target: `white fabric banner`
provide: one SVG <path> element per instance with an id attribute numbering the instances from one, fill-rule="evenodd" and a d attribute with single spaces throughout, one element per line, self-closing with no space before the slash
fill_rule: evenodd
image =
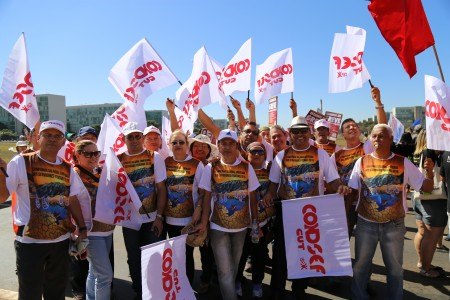
<path id="1" fill-rule="evenodd" d="M 370 79 L 370 76 L 362 60 L 365 45 L 366 33 L 364 29 L 355 27 L 347 26 L 347 34 L 341 33 L 336 33 L 334 39 L 333 45 L 330 57 L 329 70 L 329 93 L 335 93 L 346 92 L 363 86 L 363 83 Z"/>
<path id="2" fill-rule="evenodd" d="M 30 71 L 29 66 L 28 57 L 24 34 L 22 34 L 15 44 L 10 54 L 8 62 L 4 72 L 3 82 L 0 91 L 0 105 L 17 119 L 31 129 L 36 125 L 40 118 Z"/>
<path id="3" fill-rule="evenodd" d="M 144 106 L 140 105 L 137 106 L 128 101 L 120 106 L 111 116 L 111 118 L 115 119 L 122 129 L 128 122 L 136 122 L 138 125 L 138 129 L 143 130 L 147 127 L 147 123 Z"/>
<path id="4" fill-rule="evenodd" d="M 437 78 L 425 74 L 425 109 L 427 137 L 427 148 L 430 149 L 444 151 L 450 151 L 450 88 L 443 82 Z"/>
<path id="5" fill-rule="evenodd" d="M 95 215 L 94 220 L 113 225 L 118 225 L 136 230 L 140 228 L 143 221 L 138 209 L 143 205 L 142 204 L 129 178 L 111 147 L 106 152 L 106 160 L 100 177 L 98 190 L 96 200 Z"/>
<path id="6" fill-rule="evenodd" d="M 219 90 L 222 94 L 223 92 L 223 90 L 220 84 L 220 82 L 222 75 L 223 65 L 214 59 L 215 58 L 210 57 L 210 59 L 216 74 L 219 82 Z M 225 110 L 229 109 L 228 108 L 226 97 L 220 97 L 219 100 L 219 105 Z"/>
<path id="7" fill-rule="evenodd" d="M 223 89 L 224 94 L 228 96 L 237 91 L 240 91 L 244 92 L 250 90 L 251 78 L 251 39 L 248 39 L 241 47 L 238 51 L 228 63 L 222 70 L 221 75 L 219 82 L 219 88 Z"/>
<path id="8" fill-rule="evenodd" d="M 109 148 L 113 148 L 114 151 L 117 155 L 127 151 L 126 145 L 123 139 L 122 140 L 123 134 L 121 128 L 118 124 L 119 123 L 107 114 L 106 113 L 104 119 L 101 125 L 101 128 L 97 142 L 98 150 L 105 154 Z"/>
<path id="9" fill-rule="evenodd" d="M 255 104 L 260 104 L 272 97 L 282 93 L 294 92 L 294 74 L 292 52 L 292 48 L 288 48 L 273 54 L 267 58 L 263 64 L 256 66 L 255 85 L 254 94 L 255 100 Z"/>
<path id="10" fill-rule="evenodd" d="M 194 122 L 181 110 L 177 107 L 175 107 L 175 114 L 178 124 L 179 128 L 181 128 L 188 136 L 193 133 L 194 127 Z"/>
<path id="11" fill-rule="evenodd" d="M 66 140 L 64 145 L 63 146 L 59 151 L 57 155 L 59 157 L 63 159 L 67 162 L 73 165 L 74 165 L 73 157 L 74 155 L 75 148 L 75 144 Z"/>
<path id="12" fill-rule="evenodd" d="M 394 133 L 393 139 L 394 143 L 398 143 L 400 140 L 404 132 L 404 126 L 391 112 L 390 116 L 390 120 L 389 118 L 388 124 L 391 128 L 393 131 L 393 135 Z"/>
<path id="13" fill-rule="evenodd" d="M 170 120 L 164 116 L 162 116 L 162 131 L 161 131 L 163 143 L 164 145 L 164 142 L 166 146 L 170 143 L 169 142 L 170 136 L 172 133 L 171 127 Z"/>
<path id="14" fill-rule="evenodd" d="M 108 79 L 117 91 L 125 100 L 135 104 L 143 104 L 146 98 L 157 91 L 178 82 L 179 81 L 162 59 L 145 38 L 144 38 L 137 43 L 114 65 L 109 74 Z"/>
<path id="15" fill-rule="evenodd" d="M 186 274 L 186 241 L 187 235 L 182 235 L 170 239 L 142 247 L 141 248 L 142 286 L 142 299 L 172 299 L 195 300 L 195 296 Z"/>
<path id="16" fill-rule="evenodd" d="M 219 89 L 219 83 L 216 74 L 216 72 L 204 47 L 201 47 L 194 56 L 192 72 L 190 78 L 176 91 L 176 104 L 190 120 L 193 125 L 197 119 L 197 113 L 198 109 L 215 102 L 225 101 L 225 96 Z"/>
<path id="17" fill-rule="evenodd" d="M 346 216 L 343 195 L 331 194 L 323 196 L 303 198 L 282 201 L 283 211 L 283 219 L 288 275 L 288 279 L 293 279 L 309 277 L 336 276 L 352 275 L 352 269 L 350 247 L 348 235 Z"/>

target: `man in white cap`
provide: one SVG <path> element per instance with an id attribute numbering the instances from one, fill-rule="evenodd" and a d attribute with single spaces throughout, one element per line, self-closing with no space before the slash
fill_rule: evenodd
<path id="1" fill-rule="evenodd" d="M 152 125 L 150 125 L 144 129 L 143 136 L 144 136 L 143 141 L 143 145 L 146 150 L 155 151 L 159 153 L 163 159 L 164 161 L 170 154 L 170 152 L 167 146 L 163 141 L 160 130 L 156 127 Z"/>
<path id="2" fill-rule="evenodd" d="M 325 150 L 328 154 L 330 156 L 335 152 L 339 150 L 341 148 L 335 144 L 335 142 L 329 139 L 330 131 L 330 125 L 328 121 L 324 119 L 320 119 L 320 120 L 315 121 L 314 126 L 315 146 L 318 148 Z"/>
<path id="3" fill-rule="evenodd" d="M 246 232 L 251 220 L 257 225 L 257 211 L 255 190 L 260 186 L 254 170 L 249 163 L 238 157 L 238 140 L 237 133 L 228 129 L 220 131 L 218 138 L 218 147 L 222 159 L 209 163 L 204 169 L 199 187 L 205 190 L 201 223 L 197 226 L 200 232 L 206 231 L 208 222 L 211 215 L 210 232 L 210 239 L 217 265 L 219 282 L 222 298 L 233 300 L 237 299 L 235 287 L 235 279 L 245 239 Z"/>
<path id="4" fill-rule="evenodd" d="M 56 155 L 64 143 L 65 124 L 60 121 L 53 120 L 41 123 L 38 137 L 39 151 L 14 157 L 7 166 L 8 178 L 0 172 L 0 202 L 4 202 L 12 192 L 16 194 L 16 203 L 12 206 L 15 237 L 16 265 L 19 284 L 19 299 L 53 299 L 65 299 L 65 288 L 68 276 L 69 258 L 68 250 L 70 233 L 75 229 L 70 218 L 75 220 L 78 227 L 78 241 L 87 238 L 87 231 L 77 196 L 84 188 L 82 181 L 72 167 Z M 0 167 L 5 168 L 4 160 L 0 160 Z"/>
<path id="5" fill-rule="evenodd" d="M 165 183 L 166 175 L 166 170 L 164 161 L 158 153 L 144 149 L 142 141 L 143 137 L 143 132 L 139 130 L 136 122 L 129 122 L 123 128 L 123 139 L 127 147 L 128 151 L 117 156 L 134 187 L 142 203 L 140 210 L 143 221 L 141 228 L 137 231 L 129 228 L 123 227 L 123 233 L 128 259 L 128 263 L 133 286 L 138 298 L 142 296 L 141 273 L 141 247 L 164 239 L 163 228 L 163 215 L 167 198 Z"/>
<path id="6" fill-rule="evenodd" d="M 27 150 L 28 145 L 27 141 L 24 141 L 20 140 L 16 142 L 16 152 L 19 154 L 26 150 Z"/>
<path id="7" fill-rule="evenodd" d="M 319 149 L 309 143 L 310 135 L 310 129 L 305 118 L 301 116 L 297 116 L 292 119 L 289 131 L 291 146 L 277 154 L 273 162 L 269 177 L 271 182 L 268 192 L 264 198 L 264 205 L 269 206 L 274 205 L 273 198 L 284 199 L 292 199 L 322 195 L 324 194 L 324 180 L 328 183 L 327 187 L 327 191 L 334 193 L 338 191 L 342 193 L 348 193 L 348 188 L 342 186 L 336 170 L 330 162 L 329 156 L 323 149 Z M 275 201 L 276 215 L 274 229 L 273 264 L 271 282 L 271 286 L 273 293 L 271 299 L 282 299 L 285 288 L 285 283 L 287 276 L 287 268 L 285 251 L 284 236 L 281 201 Z M 307 284 L 307 279 L 298 279 L 293 281 L 292 286 L 292 291 L 297 299 L 304 297 Z M 276 197 L 276 191 L 278 187 L 278 197 Z"/>

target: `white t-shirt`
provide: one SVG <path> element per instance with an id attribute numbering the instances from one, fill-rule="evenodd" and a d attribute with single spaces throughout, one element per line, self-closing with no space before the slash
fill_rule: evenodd
<path id="1" fill-rule="evenodd" d="M 17 199 L 16 206 L 12 208 L 13 212 L 13 221 L 15 225 L 20 226 L 27 225 L 30 217 L 30 198 L 28 182 L 25 161 L 23 156 L 17 155 L 8 163 L 7 168 L 8 177 L 6 179 L 7 188 L 10 194 L 16 193 Z M 85 189 L 84 185 L 78 174 L 70 167 L 70 191 L 69 196 L 76 196 Z M 16 240 L 23 243 L 55 243 L 68 239 L 71 233 L 68 233 L 56 239 L 52 240 L 41 240 L 23 236 L 24 237 L 16 236 Z M 47 161 L 37 154 L 39 157 L 47 163 L 53 165 L 59 165 L 63 163 L 61 159 L 58 156 L 55 163 Z"/>
<path id="2" fill-rule="evenodd" d="M 192 190 L 192 194 L 194 206 L 194 210 L 196 206 L 198 201 L 198 189 L 204 168 L 203 163 L 201 162 L 200 161 L 196 169 Z M 178 226 L 185 226 L 191 222 L 192 218 L 193 217 L 182 218 L 178 218 L 170 217 L 166 216 L 166 223 L 171 225 Z M 184 161 L 187 161 L 192 159 L 192 155 L 188 155 Z M 174 158 L 173 158 L 175 161 L 180 162 Z"/>
<path id="3" fill-rule="evenodd" d="M 406 158 L 404 158 L 403 189 L 403 197 L 402 201 L 403 203 L 403 207 L 406 213 L 408 210 L 406 199 L 406 184 L 409 184 L 412 188 L 416 190 L 420 190 L 422 186 L 423 182 L 425 178 L 415 165 Z M 362 158 L 359 158 L 356 162 L 349 180 L 348 185 L 351 188 L 356 189 L 360 191 L 361 185 L 361 181 L 360 177 L 361 173 L 361 164 Z M 388 160 L 392 158 L 396 154 L 392 154 L 388 159 L 380 159 L 375 157 L 372 152 L 371 156 L 377 160 Z M 360 195 L 359 194 L 357 206 L 358 207 L 360 199 Z M 366 219 L 364 220 L 371 221 Z"/>
<path id="4" fill-rule="evenodd" d="M 336 168 L 331 164 L 330 158 L 326 151 L 322 149 L 318 149 L 319 165 L 319 185 L 319 195 L 324 195 L 324 180 L 329 183 L 339 178 Z M 269 179 L 273 182 L 279 184 L 281 181 L 281 175 L 282 163 L 285 153 L 285 149 L 277 154 L 273 162 L 270 172 Z M 292 147 L 293 150 L 299 152 L 307 151 L 310 146 L 306 147 L 308 148 L 302 150 L 298 150 Z"/>
<path id="5" fill-rule="evenodd" d="M 203 172 L 200 183 L 199 188 L 203 189 L 211 193 L 211 172 L 212 166 L 210 162 L 204 169 Z M 248 172 L 249 176 L 248 183 L 248 193 L 255 191 L 259 186 L 259 182 L 256 175 L 254 170 L 250 163 L 248 163 Z M 238 229 L 230 229 L 222 227 L 212 222 L 211 223 L 211 229 L 213 229 L 225 232 L 239 232 L 246 229 L 246 227 Z M 214 208 L 214 204 L 216 200 L 213 196 L 211 199 L 211 212 L 210 219 Z M 235 162 L 230 166 L 236 166 L 242 161 L 238 157 Z M 249 195 L 249 210 L 250 208 L 250 193 Z M 229 166 L 231 165 L 224 163 L 222 159 L 221 162 L 222 163 Z"/>

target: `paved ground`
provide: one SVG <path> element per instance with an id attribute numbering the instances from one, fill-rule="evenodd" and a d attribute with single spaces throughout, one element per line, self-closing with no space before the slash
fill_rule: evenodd
<path id="1" fill-rule="evenodd" d="M 416 267 L 417 259 L 413 244 L 413 238 L 416 230 L 413 212 L 409 212 L 406 218 L 407 232 L 405 239 L 404 268 L 405 268 L 404 279 L 405 299 L 450 299 L 450 277 L 445 279 L 427 279 L 420 276 Z M 0 299 L 17 299 L 17 279 L 15 272 L 15 256 L 13 246 L 13 237 L 11 217 L 11 211 L 8 205 L 0 205 L 0 252 L 3 256 L 0 260 Z M 126 253 L 123 242 L 121 230 L 117 228 L 115 234 L 114 242 L 115 252 L 115 274 L 114 287 L 115 299 L 122 300 L 132 299 L 132 290 L 126 262 Z M 341 286 L 327 288 L 321 280 L 313 287 L 306 289 L 310 299 L 350 299 L 350 278 L 342 278 Z M 387 299 L 385 295 L 386 285 L 385 268 L 378 248 L 374 260 L 372 280 L 372 288 L 376 293 L 373 299 Z M 443 267 L 446 271 L 450 270 L 448 253 L 436 252 L 433 264 Z M 209 294 L 197 298 L 200 299 L 220 299 L 219 287 L 213 284 Z M 199 253 L 196 249 L 195 253 L 196 271 L 196 280 L 193 288 L 197 288 L 200 272 L 200 264 Z M 249 281 L 244 287 L 244 299 L 251 299 L 251 284 Z M 270 281 L 270 268 L 267 268 L 264 283 L 265 294 L 268 295 L 268 285 Z M 66 299 L 70 299 L 71 294 L 68 290 Z M 444 241 L 444 245 L 450 248 L 450 243 Z M 251 278 L 249 273 L 245 273 L 246 278 Z M 292 296 L 288 294 L 288 299 L 293 299 Z M 290 290 L 289 282 L 286 289 Z M 351 240 L 353 248 L 353 237 Z M 270 299 L 266 295 L 265 299 Z"/>

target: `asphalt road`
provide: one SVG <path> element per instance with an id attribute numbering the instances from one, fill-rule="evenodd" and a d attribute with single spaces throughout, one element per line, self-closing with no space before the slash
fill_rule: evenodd
<path id="1" fill-rule="evenodd" d="M 450 299 L 450 277 L 443 279 L 430 279 L 421 277 L 416 266 L 417 258 L 413 244 L 413 240 L 416 230 L 414 215 L 411 210 L 407 215 L 406 220 L 407 232 L 405 237 L 404 262 L 404 299 Z M 11 209 L 6 203 L 0 206 L 0 252 L 2 256 L 0 260 L 0 299 L 17 299 L 17 293 L 18 285 L 15 273 L 15 255 L 13 245 L 14 235 L 12 229 Z M 114 234 L 115 264 L 114 295 L 117 300 L 126 300 L 131 299 L 133 294 L 126 261 L 126 252 L 123 242 L 121 229 L 117 228 Z M 331 287 L 326 285 L 325 280 L 320 280 L 314 284 L 314 287 L 308 287 L 307 292 L 309 299 L 350 299 L 350 277 L 345 277 L 340 280 L 340 285 Z M 386 289 L 386 272 L 379 249 L 377 249 L 373 264 L 371 290 L 375 292 L 373 299 L 387 299 L 385 295 Z M 450 270 L 448 253 L 436 252 L 433 262 L 434 265 L 443 267 L 446 271 Z M 197 297 L 199 299 L 220 299 L 220 292 L 217 284 L 212 284 L 209 294 Z M 200 269 L 199 250 L 194 251 L 196 268 L 196 279 L 194 283 L 194 290 L 199 283 Z M 267 267 L 264 282 L 265 299 L 269 299 L 268 295 L 269 291 L 268 285 L 270 281 L 270 267 Z M 244 299 L 251 299 L 251 282 L 247 281 L 244 287 Z M 67 299 L 71 299 L 71 294 L 68 288 L 67 293 Z M 444 241 L 444 245 L 450 248 L 450 243 Z M 245 273 L 246 278 L 251 279 L 251 274 Z M 287 299 L 294 299 L 289 293 Z M 290 291 L 290 282 L 286 288 Z M 353 254 L 353 237 L 351 241 Z"/>

